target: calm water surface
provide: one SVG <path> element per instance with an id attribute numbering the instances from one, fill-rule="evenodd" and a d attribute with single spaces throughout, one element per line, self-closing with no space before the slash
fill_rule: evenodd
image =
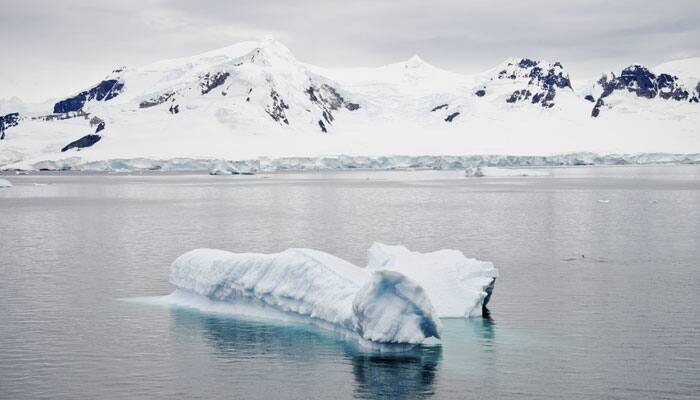
<path id="1" fill-rule="evenodd" d="M 369 398 L 698 399 L 700 387 L 700 166 L 672 167 L 609 167 L 551 169 L 552 177 L 464 179 L 459 172 L 339 172 L 240 177 L 197 175 L 6 175 L 16 186 L 0 190 L 0 399 L 238 398 L 243 399 Z M 167 282 L 169 265 L 180 253 L 202 246 L 238 251 L 275 252 L 291 247 L 309 247 L 330 252 L 362 266 L 372 241 L 406 245 L 420 251 L 457 247 L 468 255 L 495 262 L 501 273 L 491 305 L 492 319 L 445 320 L 443 342 L 397 356 L 368 353 L 334 335 L 311 327 L 250 320 L 126 301 L 136 297 L 168 294 L 173 289 Z"/>

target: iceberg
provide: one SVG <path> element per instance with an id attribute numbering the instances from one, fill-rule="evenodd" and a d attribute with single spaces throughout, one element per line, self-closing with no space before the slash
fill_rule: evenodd
<path id="1" fill-rule="evenodd" d="M 422 286 L 398 271 L 361 268 L 330 254 L 308 249 L 289 249 L 276 254 L 236 253 L 210 249 L 197 249 L 186 253 L 176 259 L 171 266 L 170 281 L 177 289 L 171 296 L 181 299 L 183 294 L 194 294 L 213 301 L 247 305 L 268 310 L 277 315 L 302 317 L 319 326 L 347 334 L 366 345 L 416 345 L 431 337 L 440 338 L 441 323 L 438 315 Z"/>
<path id="2" fill-rule="evenodd" d="M 468 177 L 483 177 L 484 175 L 483 171 L 481 167 L 470 167 L 465 170 L 465 176 Z"/>
<path id="3" fill-rule="evenodd" d="M 429 253 L 412 252 L 405 247 L 374 243 L 368 251 L 368 265 L 363 268 L 327 253 L 311 249 L 295 248 L 272 254 L 238 253 L 209 249 L 192 250 L 178 257 L 171 266 L 170 281 L 177 289 L 165 299 L 168 303 L 208 310 L 217 310 L 224 306 L 236 314 L 306 322 L 341 333 L 380 351 L 383 345 L 413 346 L 432 338 L 440 338 L 441 318 L 482 316 L 490 299 L 498 272 L 492 263 L 468 258 L 459 250 L 441 250 Z"/>
<path id="4" fill-rule="evenodd" d="M 367 269 L 372 270 L 389 270 L 398 272 L 419 283 L 427 293 L 440 318 L 473 317 L 482 316 L 490 299 L 498 272 L 492 263 L 468 258 L 459 250 L 441 250 L 429 253 L 413 252 L 403 246 L 392 246 L 379 243 L 374 243 L 368 251 L 368 262 Z"/>
<path id="5" fill-rule="evenodd" d="M 11 182 L 8 180 L 0 178 L 0 188 L 9 188 L 13 186 Z"/>
<path id="6" fill-rule="evenodd" d="M 531 177 L 550 176 L 549 172 L 541 170 L 523 169 L 488 167 L 480 168 L 482 167 L 470 167 L 465 170 L 465 176 L 468 177 Z"/>

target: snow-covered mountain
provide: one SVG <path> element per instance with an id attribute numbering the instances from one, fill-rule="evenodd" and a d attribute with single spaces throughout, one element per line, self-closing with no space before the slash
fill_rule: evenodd
<path id="1" fill-rule="evenodd" d="M 0 102 L 0 167 L 31 167 L 44 160 L 70 160 L 70 164 L 116 159 L 250 159 L 260 157 L 318 156 L 332 154 L 361 155 L 449 155 L 494 154 L 537 155 L 578 151 L 605 152 L 656 152 L 685 153 L 700 152 L 699 59 L 675 61 L 655 68 L 633 65 L 617 73 L 607 73 L 594 82 L 574 82 L 562 64 L 515 57 L 480 75 L 463 75 L 441 70 L 414 56 L 411 60 L 382 67 L 331 70 L 298 62 L 286 47 L 270 37 L 258 42 L 245 42 L 192 57 L 158 62 L 140 68 L 117 68 L 101 82 L 58 101 L 41 105 L 25 105 L 16 99 Z"/>

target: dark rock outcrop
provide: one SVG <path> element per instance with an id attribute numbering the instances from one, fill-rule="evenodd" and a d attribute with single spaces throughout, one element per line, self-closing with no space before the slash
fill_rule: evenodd
<path id="1" fill-rule="evenodd" d="M 57 114 L 70 112 L 81 111 L 86 102 L 91 100 L 102 101 L 108 101 L 118 96 L 121 92 L 123 90 L 124 84 L 115 79 L 101 81 L 98 85 L 88 90 L 84 91 L 73 97 L 61 101 L 55 104 L 53 112 Z"/>
<path id="2" fill-rule="evenodd" d="M 139 108 L 143 109 L 153 107 L 164 103 L 170 99 L 176 93 L 172 92 L 168 92 L 170 93 L 165 93 L 147 100 L 142 101 L 139 105 Z"/>
<path id="3" fill-rule="evenodd" d="M 601 107 L 605 105 L 603 99 L 615 93 L 620 91 L 634 94 L 638 97 L 649 99 L 660 98 L 665 100 L 686 101 L 693 103 L 697 102 L 698 93 L 700 93 L 700 82 L 693 93 L 680 82 L 678 77 L 664 73 L 657 75 L 645 67 L 640 65 L 632 65 L 622 70 L 618 77 L 614 73 L 609 76 L 605 74 L 598 80 L 597 84 L 601 87 L 602 91 L 591 113 L 592 117 L 596 117 L 600 115 Z"/>
<path id="4" fill-rule="evenodd" d="M 522 58 L 518 64 L 518 66 L 521 68 L 532 68 L 538 65 L 539 63 L 540 62 L 536 61 L 526 58 Z"/>
<path id="5" fill-rule="evenodd" d="M 19 123 L 19 113 L 11 113 L 0 117 L 0 140 L 4 140 L 5 136 L 5 131 L 11 127 L 17 126 Z"/>
<path id="6" fill-rule="evenodd" d="M 223 84 L 230 75 L 228 72 L 217 72 L 215 73 L 207 73 L 202 77 L 200 82 L 201 94 L 204 95 L 208 93 L 217 87 Z"/>
<path id="7" fill-rule="evenodd" d="M 678 101 L 688 100 L 689 96 L 689 92 L 683 87 L 677 83 L 677 77 L 666 74 L 660 74 L 657 79 L 658 93 L 660 97 L 666 100 L 671 99 Z"/>
<path id="8" fill-rule="evenodd" d="M 272 103 L 267 106 L 265 110 L 268 115 L 277 122 L 282 122 L 288 125 L 290 124 L 286 116 L 285 110 L 289 109 L 289 107 L 275 90 L 271 88 L 270 96 Z"/>
<path id="9" fill-rule="evenodd" d="M 70 143 L 61 149 L 61 152 L 65 152 L 69 150 L 74 148 L 79 149 L 90 147 L 99 141 L 100 141 L 101 137 L 100 135 L 92 134 L 84 136 L 77 140 Z"/>
<path id="10" fill-rule="evenodd" d="M 446 122 L 452 122 L 454 118 L 455 118 L 460 115 L 460 112 L 454 112 L 447 116 L 445 119 Z"/>
<path id="11" fill-rule="evenodd" d="M 432 109 L 431 108 L 431 112 L 434 112 L 444 108 L 448 108 L 448 104 L 442 104 L 437 106 Z"/>
<path id="12" fill-rule="evenodd" d="M 511 95 L 506 101 L 508 103 L 517 103 L 515 102 L 523 101 L 529 99 L 532 95 L 532 94 L 529 90 L 525 89 L 521 90 L 518 90 L 514 91 Z"/>
<path id="13" fill-rule="evenodd" d="M 319 105 L 328 110 L 334 111 L 343 108 L 352 111 L 356 110 L 360 108 L 359 104 L 353 103 L 346 100 L 338 93 L 336 89 L 331 86 L 326 84 L 323 84 L 319 86 L 310 86 L 306 91 L 312 103 Z"/>
<path id="14" fill-rule="evenodd" d="M 560 62 L 548 64 L 535 60 L 524 58 L 516 62 L 509 62 L 503 70 L 499 72 L 496 78 L 514 80 L 520 79 L 527 80 L 527 87 L 515 91 L 506 101 L 509 103 L 521 102 L 531 99 L 531 103 L 540 105 L 545 108 L 549 108 L 554 107 L 556 95 L 558 90 L 567 89 L 572 90 L 570 79 Z M 486 93 L 480 95 L 478 91 L 476 94 L 481 97 Z"/>
<path id="15" fill-rule="evenodd" d="M 592 111 L 591 116 L 594 117 L 594 118 L 599 116 L 601 108 L 605 105 L 603 98 L 599 98 L 596 103 Z"/>
<path id="16" fill-rule="evenodd" d="M 360 108 L 359 104 L 350 102 L 345 99 L 338 93 L 336 89 L 326 83 L 319 86 L 311 86 L 304 91 L 309 95 L 309 100 L 321 110 L 324 119 L 329 126 L 334 119 L 333 112 L 338 110 L 344 108 L 350 111 L 354 111 Z M 322 132 L 326 133 L 328 128 L 325 124 L 320 125 Z"/>
<path id="17" fill-rule="evenodd" d="M 100 122 L 97 126 L 95 133 L 98 133 L 105 129 L 105 125 L 106 127 L 105 122 Z"/>

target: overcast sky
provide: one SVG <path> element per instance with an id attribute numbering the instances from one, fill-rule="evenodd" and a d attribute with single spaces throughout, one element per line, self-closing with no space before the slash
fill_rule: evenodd
<path id="1" fill-rule="evenodd" d="M 266 0 L 130 0 L 106 1 L 0 0 L 0 98 L 18 96 L 27 101 L 39 101 L 70 94 L 98 82 L 114 68 L 123 65 L 136 66 L 162 59 L 191 55 L 270 34 L 287 45 L 299 60 L 327 67 L 377 66 L 407 59 L 414 54 L 441 68 L 464 73 L 480 72 L 512 56 L 562 61 L 574 79 L 596 76 L 601 72 L 633 63 L 657 64 L 674 59 L 700 56 L 700 0 L 558 0 L 394 1 L 364 0 L 358 1 Z"/>

